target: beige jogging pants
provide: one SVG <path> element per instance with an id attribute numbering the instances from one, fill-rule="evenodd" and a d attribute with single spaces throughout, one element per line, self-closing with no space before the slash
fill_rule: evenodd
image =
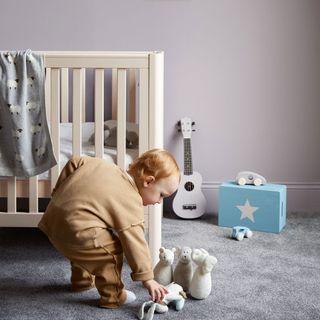
<path id="1" fill-rule="evenodd" d="M 123 262 L 123 252 L 121 244 L 118 238 L 114 237 L 115 241 L 106 245 L 94 248 L 82 249 L 77 249 L 69 247 L 65 244 L 54 242 L 53 245 L 71 261 L 71 269 L 72 273 L 71 277 L 72 287 L 73 291 L 80 291 L 95 285 L 101 297 L 99 305 L 106 308 L 117 308 L 124 303 L 126 296 L 123 283 L 121 278 L 121 274 Z"/>

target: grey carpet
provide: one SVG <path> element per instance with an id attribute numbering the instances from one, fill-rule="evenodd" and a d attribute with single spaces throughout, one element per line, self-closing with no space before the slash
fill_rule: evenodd
<path id="1" fill-rule="evenodd" d="M 320 319 L 320 214 L 300 213 L 288 214 L 287 225 L 281 234 L 275 234 L 255 232 L 251 239 L 245 239 L 241 242 L 230 239 L 230 229 L 217 227 L 217 217 L 208 214 L 197 220 L 189 221 L 178 219 L 169 215 L 163 219 L 163 245 L 170 248 L 179 245 L 187 245 L 194 248 L 203 247 L 218 258 L 218 263 L 212 273 L 213 292 L 207 299 L 200 301 L 188 299 L 183 310 L 178 312 L 170 308 L 168 313 L 155 315 L 154 319 L 227 319 Z M 129 267 L 125 265 L 123 275 L 127 288 L 134 291 L 139 298 L 132 304 L 116 310 L 101 309 L 97 305 L 98 295 L 95 289 L 81 293 L 70 293 L 69 288 L 69 265 L 66 259 L 56 252 L 42 233 L 38 229 L 18 228 L 0 228 L 0 320 L 29 320 L 40 319 L 44 320 L 135 319 L 135 315 L 142 302 L 148 299 L 147 291 L 139 284 L 131 282 Z"/>

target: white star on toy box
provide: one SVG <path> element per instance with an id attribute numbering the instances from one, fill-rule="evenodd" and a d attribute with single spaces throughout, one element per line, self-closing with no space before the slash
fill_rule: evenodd
<path id="1" fill-rule="evenodd" d="M 237 208 L 241 211 L 242 215 L 241 214 L 240 220 L 242 220 L 246 218 L 250 219 L 253 223 L 254 221 L 255 223 L 253 213 L 260 208 L 251 206 L 249 200 L 247 199 L 244 205 L 237 205 Z"/>

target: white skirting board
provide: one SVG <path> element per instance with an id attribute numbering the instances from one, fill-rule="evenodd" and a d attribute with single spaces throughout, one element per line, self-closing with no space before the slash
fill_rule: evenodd
<path id="1" fill-rule="evenodd" d="M 1 225 L 1 227 L 22 227 L 20 226 L 27 227 L 37 227 L 38 224 L 42 216 L 42 213 L 27 213 L 27 214 L 23 212 L 14 212 L 12 213 L 2 213 L 0 217 Z"/>
<path id="2" fill-rule="evenodd" d="M 287 212 L 320 212 L 320 183 L 310 183 L 306 182 L 302 183 L 282 182 L 269 182 L 272 183 L 283 184 L 287 186 Z M 216 182 L 204 182 L 202 188 L 202 190 L 207 200 L 207 212 L 218 212 L 218 190 L 220 183 Z"/>

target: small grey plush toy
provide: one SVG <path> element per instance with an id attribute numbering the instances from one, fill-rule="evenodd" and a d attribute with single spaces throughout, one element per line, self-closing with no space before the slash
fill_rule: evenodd
<path id="1" fill-rule="evenodd" d="M 182 286 L 184 291 L 188 293 L 190 289 L 191 281 L 193 276 L 192 255 L 192 249 L 189 247 L 185 246 L 181 248 L 180 247 L 176 247 L 176 249 L 175 253 L 178 259 L 178 262 L 174 270 L 173 277 L 173 281 L 178 284 Z"/>
<path id="2" fill-rule="evenodd" d="M 107 146 L 112 147 L 116 147 L 117 145 L 117 128 L 118 127 L 114 126 L 109 127 L 108 125 L 104 124 L 104 145 Z M 139 138 L 137 133 L 133 131 L 126 130 L 126 147 L 129 149 L 133 149 L 138 147 L 139 142 Z M 95 136 L 94 132 L 89 139 L 90 143 L 94 144 L 94 134 Z"/>
<path id="3" fill-rule="evenodd" d="M 104 126 L 105 130 L 109 130 L 109 135 L 106 139 L 105 137 L 104 144 L 107 146 L 116 147 L 117 143 L 117 127 L 114 127 L 110 128 L 106 125 Z M 137 147 L 139 142 L 138 136 L 135 132 L 126 130 L 126 147 L 132 149 Z"/>

